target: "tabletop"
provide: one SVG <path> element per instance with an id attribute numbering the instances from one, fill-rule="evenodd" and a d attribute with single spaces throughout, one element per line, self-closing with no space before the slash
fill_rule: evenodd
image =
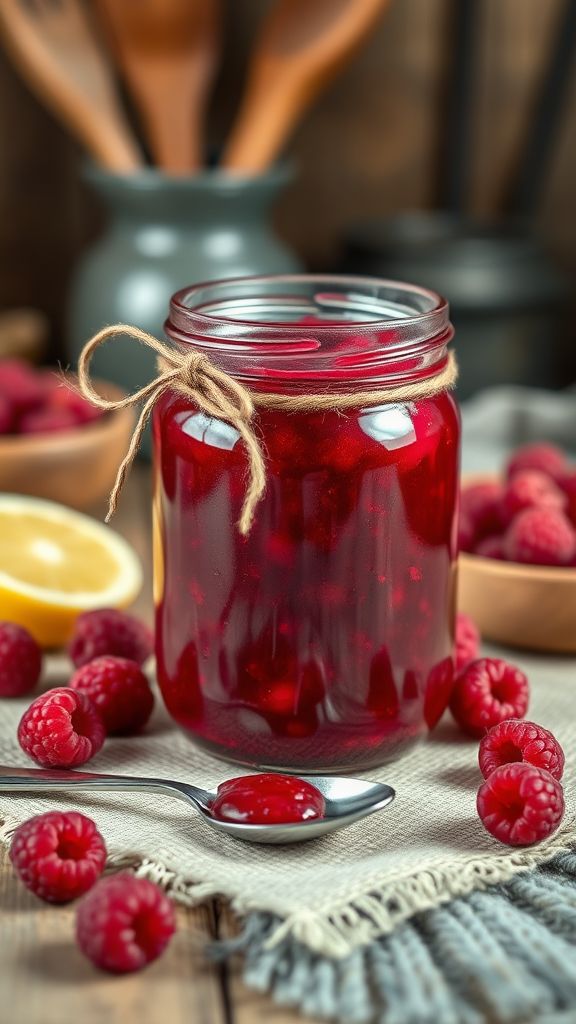
<path id="1" fill-rule="evenodd" d="M 238 931 L 238 924 L 225 902 L 216 900 L 195 908 L 178 908 L 178 931 L 165 955 L 142 973 L 116 978 L 97 972 L 79 952 L 73 942 L 74 907 L 53 908 L 34 897 L 15 879 L 5 847 L 0 846 L 0 948 L 3 954 L 0 975 L 0 1007 L 9 1007 L 11 1019 L 27 1024 L 70 1024 L 75 1020 L 87 1024 L 192 1024 L 293 1024 L 302 1019 L 298 1013 L 277 1008 L 267 996 L 254 993 L 241 982 L 241 963 L 215 964 L 206 956 L 206 947 L 216 939 L 230 937 Z M 150 485 L 147 467 L 138 465 L 125 487 L 113 526 L 136 547 L 145 568 L 145 585 L 136 610 L 147 618 L 151 617 Z"/>

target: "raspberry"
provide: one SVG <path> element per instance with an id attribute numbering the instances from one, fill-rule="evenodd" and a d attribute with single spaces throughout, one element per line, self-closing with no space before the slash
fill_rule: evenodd
<path id="1" fill-rule="evenodd" d="M 508 718 L 522 718 L 528 709 L 529 687 L 527 678 L 519 669 L 501 659 L 484 658 L 475 661 L 466 666 L 456 680 L 450 704 L 452 714 L 459 726 L 470 735 L 478 737 L 482 736 L 486 730 Z"/>
<path id="2" fill-rule="evenodd" d="M 569 565 L 576 554 L 576 533 L 570 522 L 561 511 L 545 508 L 531 508 L 524 511 L 517 516 L 504 538 L 504 551 L 508 559 L 515 562 L 539 565 Z"/>
<path id="3" fill-rule="evenodd" d="M 30 819 L 17 828 L 12 839 L 10 858 L 17 874 L 25 886 L 43 900 L 54 903 L 64 903 L 83 895 L 96 881 L 104 869 L 106 858 L 106 849 L 104 841 L 92 820 L 77 812 L 49 812 Z"/>
<path id="4" fill-rule="evenodd" d="M 0 435 L 4 435 L 11 432 L 13 424 L 13 413 L 11 405 L 9 401 L 0 394 Z"/>
<path id="5" fill-rule="evenodd" d="M 566 497 L 548 476 L 537 470 L 519 470 L 509 481 L 503 495 L 501 503 L 501 516 L 505 525 L 509 525 L 518 513 L 527 508 L 534 507 L 544 508 L 563 509 L 567 503 Z"/>
<path id="6" fill-rule="evenodd" d="M 479 542 L 474 549 L 474 554 L 480 557 L 489 558 L 499 560 L 504 560 L 503 544 L 502 537 L 498 535 L 489 535 Z"/>
<path id="7" fill-rule="evenodd" d="M 101 716 L 108 734 L 125 735 L 137 733 L 143 728 L 152 713 L 154 698 L 146 677 L 136 662 L 113 656 L 104 656 L 93 660 L 77 670 L 69 684 L 71 688 L 86 695 L 97 709 Z"/>
<path id="8" fill-rule="evenodd" d="M 23 715 L 18 728 L 18 740 L 25 753 L 43 767 L 53 767 L 68 768 L 82 765 L 98 752 L 104 743 L 105 729 L 100 715 L 88 697 L 67 687 L 60 687 L 48 691 L 37 698 Z"/>
<path id="9" fill-rule="evenodd" d="M 125 612 L 114 609 L 101 609 L 84 613 L 78 617 L 69 646 L 69 654 L 77 668 L 103 655 L 112 655 L 128 659 L 141 664 L 149 657 L 153 649 L 153 639 L 151 631 L 142 622 Z"/>
<path id="10" fill-rule="evenodd" d="M 538 470 L 554 480 L 559 480 L 566 471 L 567 467 L 567 460 L 565 455 L 556 445 L 540 442 L 525 445 L 517 449 L 512 455 L 507 465 L 506 474 L 509 479 L 517 472 L 523 470 Z"/>
<path id="11" fill-rule="evenodd" d="M 511 719 L 502 722 L 495 726 L 482 738 L 479 748 L 479 763 L 482 774 L 486 779 L 497 768 L 504 764 L 516 762 L 524 762 L 547 771 L 557 780 L 561 779 L 564 767 L 564 754 L 561 746 L 551 732 L 533 722 Z"/>
<path id="12" fill-rule="evenodd" d="M 19 423 L 19 433 L 24 434 L 51 433 L 76 429 L 78 420 L 68 410 L 62 409 L 41 408 L 26 413 L 21 416 Z"/>
<path id="13" fill-rule="evenodd" d="M 78 425 L 89 423 L 102 417 L 103 411 L 98 408 L 84 398 L 76 389 L 77 378 L 70 376 L 66 379 L 51 373 L 46 383 L 48 394 L 48 405 L 51 410 L 64 412 L 71 416 L 74 422 Z"/>
<path id="14" fill-rule="evenodd" d="M 466 519 L 470 520 L 475 532 L 477 540 L 490 533 L 496 533 L 500 530 L 502 525 L 500 517 L 500 504 L 503 492 L 503 487 L 499 482 L 491 481 L 486 481 L 466 486 L 461 492 L 461 515 Z"/>
<path id="15" fill-rule="evenodd" d="M 18 697 L 28 693 L 35 687 L 40 676 L 42 665 L 42 655 L 39 646 L 27 630 L 20 626 L 9 622 L 0 622 L 0 697 Z"/>
<path id="16" fill-rule="evenodd" d="M 499 766 L 480 787 L 477 797 L 477 811 L 486 830 L 502 843 L 514 846 L 528 846 L 545 839 L 556 830 L 564 814 L 564 799 L 562 785 L 545 770 L 526 763 L 515 762 Z"/>
<path id="17" fill-rule="evenodd" d="M 568 502 L 566 513 L 572 524 L 576 526 L 576 471 L 571 471 L 564 476 L 561 481 L 562 488 L 567 498 Z"/>
<path id="18" fill-rule="evenodd" d="M 480 640 L 480 634 L 478 628 L 470 617 L 464 613 L 458 613 L 456 621 L 455 652 L 455 665 L 457 672 L 467 664 L 477 658 L 479 652 Z"/>
<path id="19" fill-rule="evenodd" d="M 458 527 L 458 538 L 457 543 L 459 552 L 473 552 L 476 540 L 476 532 L 471 517 L 461 513 L 459 518 Z"/>
<path id="20" fill-rule="evenodd" d="M 122 873 L 100 880 L 77 907 L 76 936 L 79 947 L 88 959 L 100 968 L 115 973 L 125 973 L 141 969 L 161 955 L 175 931 L 175 914 L 170 900 L 156 884 L 144 878 L 137 878 L 127 872 Z"/>
<path id="21" fill-rule="evenodd" d="M 41 405 L 44 397 L 44 390 L 39 375 L 33 371 L 29 365 L 19 359 L 2 359 L 0 363 L 0 394 L 10 405 L 15 412 L 19 413 Z"/>

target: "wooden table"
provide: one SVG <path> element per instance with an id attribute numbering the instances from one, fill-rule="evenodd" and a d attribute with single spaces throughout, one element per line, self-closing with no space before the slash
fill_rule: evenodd
<path id="1" fill-rule="evenodd" d="M 95 970 L 80 954 L 73 941 L 74 907 L 53 908 L 35 899 L 15 878 L 5 848 L 0 849 L 0 1021 L 9 1019 L 20 1024 L 206 1024 L 293 1024 L 301 1018 L 298 1014 L 277 1009 L 268 997 L 255 995 L 242 984 L 239 964 L 219 966 L 210 963 L 203 952 L 206 944 L 217 938 L 231 936 L 237 929 L 233 917 L 223 902 L 215 900 L 196 909 L 178 909 L 178 931 L 165 955 L 143 973 L 122 977 L 110 977 Z M 137 611 L 151 617 L 150 556 L 150 494 L 148 474 L 141 466 L 127 483 L 114 526 L 128 537 L 138 551 L 145 567 L 146 581 Z"/>

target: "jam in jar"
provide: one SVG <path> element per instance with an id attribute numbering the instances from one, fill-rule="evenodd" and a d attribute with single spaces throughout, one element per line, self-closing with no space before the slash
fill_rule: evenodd
<path id="1" fill-rule="evenodd" d="M 157 404 L 154 415 L 155 483 L 154 509 L 156 622 L 158 679 L 167 708 L 175 720 L 203 747 L 232 762 L 291 771 L 356 770 L 378 765 L 395 756 L 437 723 L 449 700 L 453 679 L 455 520 L 458 487 L 459 417 L 453 397 L 434 386 L 434 379 L 446 365 L 452 332 L 444 299 L 420 287 L 366 278 L 296 275 L 224 281 L 186 288 L 173 297 L 165 332 L 176 346 L 193 346 L 257 395 L 358 395 L 345 409 L 287 409 L 258 405 L 253 424 L 265 456 L 266 488 L 246 537 L 237 528 L 246 488 L 248 461 L 243 441 L 233 425 L 205 414 L 180 394 L 168 392 Z M 414 397 L 376 402 L 373 393 L 411 385 Z"/>

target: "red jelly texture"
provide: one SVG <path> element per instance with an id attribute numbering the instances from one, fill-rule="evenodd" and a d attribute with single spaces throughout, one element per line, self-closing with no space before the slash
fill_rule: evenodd
<path id="1" fill-rule="evenodd" d="M 334 412 L 291 415 L 270 409 L 259 411 L 259 430 L 267 450 L 267 489 L 247 538 L 236 529 L 245 485 L 246 455 L 231 426 L 209 421 L 179 397 L 166 396 L 155 414 L 157 570 L 157 674 L 166 705 L 176 721 L 212 752 L 241 763 L 300 770 L 368 767 L 381 763 L 438 721 L 451 696 L 452 670 L 454 516 L 457 484 L 458 415 L 452 397 L 444 393 L 409 406 L 343 414 Z"/>
<path id="2" fill-rule="evenodd" d="M 299 822 L 322 818 L 325 812 L 325 804 L 324 797 L 317 788 L 304 780 L 291 776 L 276 774 L 260 774 L 262 775 L 240 777 L 228 781 L 218 786 L 216 798 L 211 809 L 213 816 L 219 820 L 247 824 L 282 824 Z"/>

